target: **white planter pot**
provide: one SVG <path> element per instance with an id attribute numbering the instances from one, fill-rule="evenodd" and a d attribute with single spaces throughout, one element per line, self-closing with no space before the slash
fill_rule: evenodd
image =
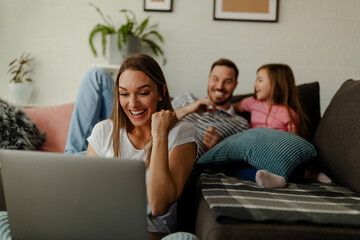
<path id="1" fill-rule="evenodd" d="M 142 42 L 140 38 L 132 35 L 127 36 L 129 37 L 127 44 L 127 56 L 130 56 L 135 54 L 143 52 L 142 51 Z"/>
<path id="2" fill-rule="evenodd" d="M 107 56 L 109 56 L 109 64 L 118 65 L 120 65 L 122 62 L 123 58 L 120 51 L 119 50 L 117 46 L 117 34 L 112 34 L 108 36 L 109 48 L 107 55 L 108 54 Z"/>
<path id="3" fill-rule="evenodd" d="M 11 82 L 9 85 L 9 87 L 12 99 L 13 102 L 16 103 L 20 104 L 27 103 L 31 94 L 33 87 L 31 82 L 26 81 L 22 83 L 17 83 Z"/>
<path id="4" fill-rule="evenodd" d="M 109 57 L 109 64 L 121 65 L 122 61 L 123 61 L 123 57 L 117 46 L 117 34 L 113 34 L 108 37 L 109 47 L 108 55 Z M 138 53 L 142 53 L 142 42 L 140 38 L 130 35 L 126 46 L 125 47 L 125 51 L 126 55 L 125 57 Z"/>

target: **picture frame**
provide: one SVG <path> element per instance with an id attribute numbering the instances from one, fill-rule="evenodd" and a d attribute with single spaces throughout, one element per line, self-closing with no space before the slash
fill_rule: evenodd
<path id="1" fill-rule="evenodd" d="M 278 22 L 278 12 L 279 0 L 214 0 L 214 20 L 246 21 L 267 22 Z"/>
<path id="2" fill-rule="evenodd" d="M 172 10 L 172 4 L 173 0 L 144 0 L 144 11 L 152 11 L 167 12 L 171 12 Z"/>

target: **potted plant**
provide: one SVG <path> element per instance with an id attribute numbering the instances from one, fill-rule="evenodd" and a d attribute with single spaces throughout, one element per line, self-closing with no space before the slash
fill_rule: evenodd
<path id="1" fill-rule="evenodd" d="M 8 72 L 12 77 L 9 86 L 12 98 L 15 103 L 26 103 L 31 95 L 32 89 L 32 79 L 28 77 L 28 73 L 31 72 L 29 67 L 29 63 L 35 59 L 29 55 L 31 54 L 22 53 L 20 57 L 15 59 L 9 63 L 9 68 Z"/>
<path id="2" fill-rule="evenodd" d="M 116 45 L 121 54 L 123 58 L 134 53 L 141 52 L 141 44 L 144 43 L 149 46 L 153 53 L 157 56 L 161 56 L 163 60 L 163 64 L 167 63 L 166 62 L 166 58 L 164 57 L 164 53 L 162 49 L 156 41 L 164 42 L 162 35 L 158 33 L 158 31 L 154 30 L 158 25 L 149 25 L 150 16 L 149 16 L 139 23 L 138 23 L 136 19 L 136 15 L 131 10 L 123 9 L 119 10 L 119 12 L 124 14 L 126 19 L 125 23 L 116 29 L 115 25 L 113 24 L 112 19 L 108 15 L 105 17 L 101 10 L 93 4 L 89 3 L 92 7 L 94 7 L 101 17 L 105 24 L 97 24 L 91 31 L 89 37 L 89 43 L 92 51 L 95 56 L 97 56 L 97 52 L 94 46 L 93 41 L 94 36 L 101 33 L 102 45 L 102 50 L 103 56 L 106 56 L 107 35 L 111 35 L 116 37 Z"/>

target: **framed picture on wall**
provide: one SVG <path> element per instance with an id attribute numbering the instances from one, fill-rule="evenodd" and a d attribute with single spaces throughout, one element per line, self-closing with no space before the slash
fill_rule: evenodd
<path id="1" fill-rule="evenodd" d="M 147 11 L 154 11 L 171 12 L 172 10 L 172 0 L 144 0 L 144 10 Z"/>
<path id="2" fill-rule="evenodd" d="M 277 22 L 278 18 L 278 0 L 214 0 L 214 20 L 224 20 L 247 21 L 275 22 Z"/>

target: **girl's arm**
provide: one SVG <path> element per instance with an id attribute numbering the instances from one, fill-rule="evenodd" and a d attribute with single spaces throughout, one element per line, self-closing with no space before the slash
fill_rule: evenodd
<path id="1" fill-rule="evenodd" d="M 231 105 L 233 106 L 236 113 L 241 113 L 246 111 L 242 108 L 241 104 L 242 102 L 242 101 L 240 101 Z"/>
<path id="2" fill-rule="evenodd" d="M 170 111 L 165 111 L 163 110 L 152 115 L 152 138 L 153 144 L 150 162 L 148 171 L 147 194 L 148 201 L 152 211 L 152 215 L 155 216 L 164 215 L 172 204 L 180 197 L 186 182 L 192 170 L 196 155 L 196 147 L 195 143 L 188 143 L 175 147 L 168 153 L 168 140 L 169 128 L 175 118 L 175 113 Z"/>

